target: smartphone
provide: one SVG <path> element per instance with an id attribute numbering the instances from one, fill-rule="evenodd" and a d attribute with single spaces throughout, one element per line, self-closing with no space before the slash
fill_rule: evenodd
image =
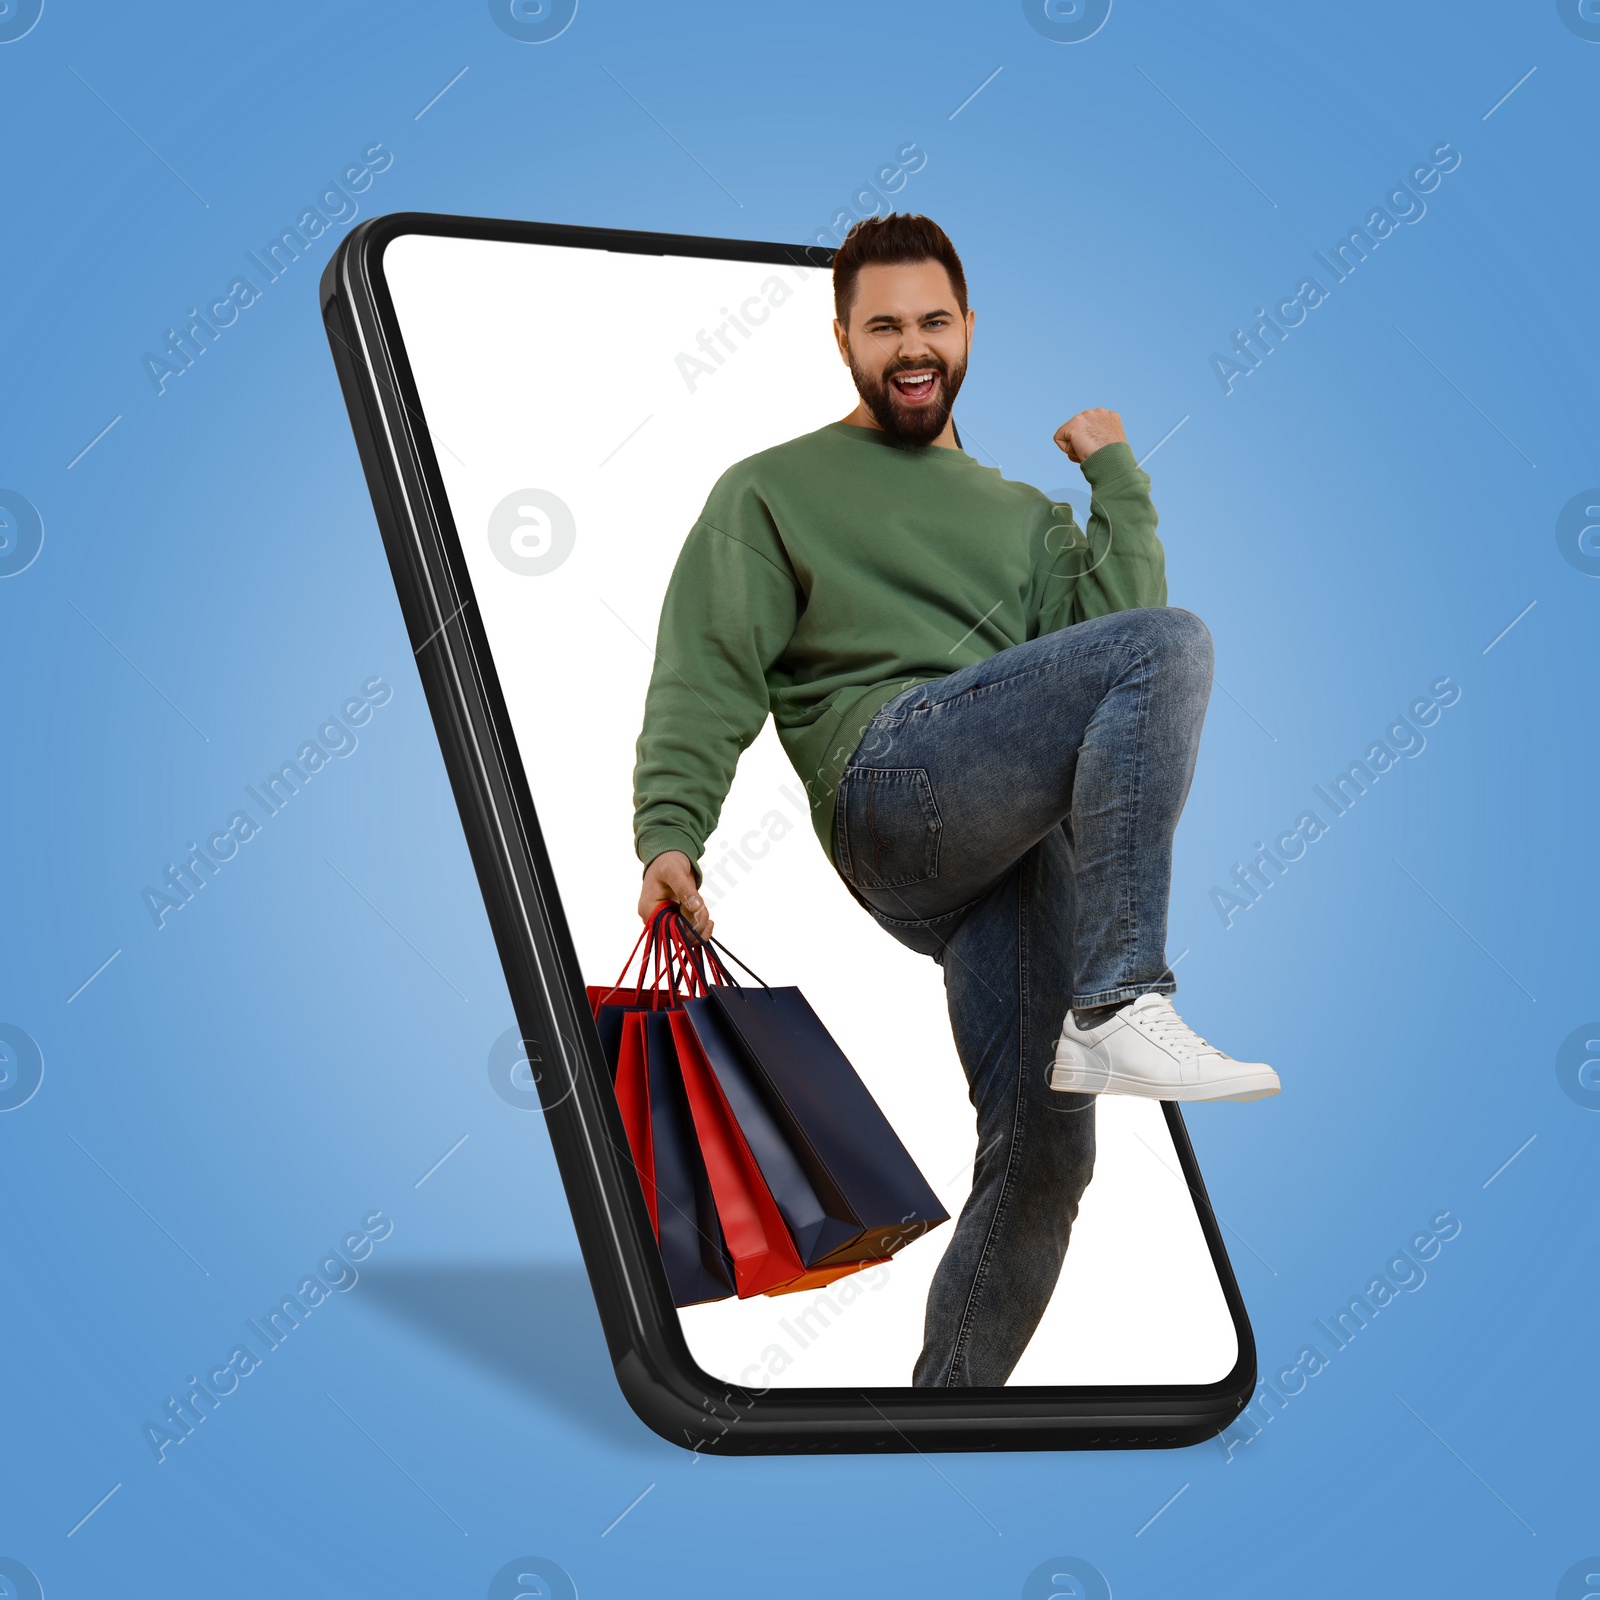
<path id="1" fill-rule="evenodd" d="M 1247 1315 L 1178 1105 L 1120 1096 L 1095 1096 L 1097 1157 L 1054 1297 L 1023 1358 L 1004 1387 L 929 1389 L 911 1386 L 928 1283 L 953 1228 L 932 1227 L 882 1264 L 818 1290 L 675 1305 L 585 986 L 612 984 L 637 935 L 641 866 L 632 849 L 632 773 L 661 600 L 678 551 L 719 474 L 741 458 L 845 416 L 858 398 L 832 338 L 831 251 L 818 247 L 425 214 L 370 218 L 347 235 L 321 280 L 325 329 L 621 1390 L 646 1424 L 684 1448 L 728 1453 L 1187 1446 L 1218 1433 L 1254 1394 L 1257 1356 Z M 898 945 L 857 904 L 815 841 L 805 794 L 770 725 L 746 752 L 702 866 L 718 939 L 771 982 L 800 988 L 952 1218 L 970 1188 L 975 1125 L 935 963 Z"/>

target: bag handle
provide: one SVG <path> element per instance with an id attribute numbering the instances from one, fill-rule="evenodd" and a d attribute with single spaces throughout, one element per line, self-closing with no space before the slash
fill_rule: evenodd
<path id="1" fill-rule="evenodd" d="M 651 936 L 651 928 L 647 925 L 639 937 L 627 958 L 615 984 L 598 996 L 593 1003 L 593 1008 L 597 1016 L 600 1007 L 612 1001 L 614 997 L 620 993 L 626 993 L 624 981 L 631 966 L 641 947 Z M 644 968 L 642 963 L 639 988 L 643 986 Z M 647 946 L 643 962 L 648 962 L 650 952 Z M 636 1002 L 638 994 L 638 987 L 632 991 Z"/>
<path id="2" fill-rule="evenodd" d="M 759 975 L 718 941 L 708 938 L 706 943 L 713 948 L 714 956 L 721 971 L 725 974 L 726 980 L 730 985 L 737 986 L 737 982 L 721 963 L 720 956 L 725 956 L 737 966 L 761 988 L 770 988 Z"/>
<path id="3" fill-rule="evenodd" d="M 683 978 L 686 995 L 691 998 L 702 997 L 708 992 L 714 979 L 723 982 L 723 972 L 713 953 L 711 974 L 707 973 L 705 947 L 692 936 L 692 929 L 675 905 L 662 919 L 672 959 Z"/>
<path id="4" fill-rule="evenodd" d="M 685 999 L 702 996 L 710 988 L 703 964 L 684 935 L 684 920 L 678 907 L 673 902 L 664 902 L 652 913 L 650 926 L 655 935 L 653 946 L 655 962 L 651 1008 L 656 1009 L 664 986 L 669 997 L 667 1009 L 678 1009 Z"/>
<path id="5" fill-rule="evenodd" d="M 637 1003 L 647 986 L 654 991 L 660 987 L 662 928 L 659 908 L 646 923 L 623 965 L 615 984 L 595 1001 L 596 1008 L 611 1001 L 618 994 L 631 994 L 633 1003 Z M 630 986 L 625 981 L 636 957 L 640 959 L 637 983 Z M 655 994 L 652 992 L 652 1010 L 655 1004 Z"/>
<path id="6" fill-rule="evenodd" d="M 669 903 L 664 902 L 651 913 L 650 926 L 653 934 L 654 968 L 650 1006 L 652 1010 L 660 1008 L 663 988 L 667 995 L 666 1009 L 676 1009 L 681 1006 L 683 997 L 680 993 L 681 967 L 674 944 L 672 921 L 673 909 Z"/>
<path id="7" fill-rule="evenodd" d="M 672 933 L 687 959 L 694 963 L 704 983 L 705 979 L 704 964 L 709 963 L 710 968 L 720 984 L 736 987 L 740 985 L 723 961 L 724 956 L 762 988 L 769 987 L 757 973 L 712 936 L 698 936 L 679 911 L 675 910 Z"/>
<path id="8" fill-rule="evenodd" d="M 688 986 L 700 991 L 709 986 L 706 968 L 704 948 L 693 934 L 692 929 L 678 908 L 673 907 L 663 920 L 674 957 L 684 974 Z"/>

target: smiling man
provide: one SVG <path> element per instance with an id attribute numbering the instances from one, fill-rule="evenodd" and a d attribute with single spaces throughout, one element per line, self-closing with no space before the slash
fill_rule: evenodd
<path id="1" fill-rule="evenodd" d="M 1256 1099 L 1280 1087 L 1270 1066 L 1235 1061 L 1194 1033 L 1173 1010 L 1165 941 L 1173 833 L 1190 784 L 1211 682 L 1211 635 L 1191 612 L 1169 608 L 1156 511 L 1115 411 L 1081 409 L 1053 433 L 1091 488 L 1087 530 L 1059 503 L 963 452 L 951 413 L 967 369 L 975 320 L 959 258 L 945 233 L 926 217 L 894 214 L 857 223 L 834 257 L 835 337 L 861 398 L 849 416 L 739 462 L 719 478 L 683 547 L 665 596 L 635 773 L 635 842 L 645 867 L 639 915 L 673 900 L 702 934 L 711 930 L 697 865 L 745 749 L 772 714 L 786 752 L 806 785 L 820 842 L 851 893 L 890 935 L 942 965 L 953 1034 L 976 1112 L 977 1152 L 971 1190 L 931 1286 L 916 1385 L 1003 1385 L 1050 1300 L 1094 1161 L 1094 1095 L 1116 1092 L 1170 1100 Z"/>

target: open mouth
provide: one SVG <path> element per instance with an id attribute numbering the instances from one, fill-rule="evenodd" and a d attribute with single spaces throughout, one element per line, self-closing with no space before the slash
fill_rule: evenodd
<path id="1" fill-rule="evenodd" d="M 890 386 L 899 397 L 909 405 L 920 406 L 929 403 L 937 392 L 940 380 L 938 372 L 933 369 L 918 369 L 897 373 L 889 380 Z"/>

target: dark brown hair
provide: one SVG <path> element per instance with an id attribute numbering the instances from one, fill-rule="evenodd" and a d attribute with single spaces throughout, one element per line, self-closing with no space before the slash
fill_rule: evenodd
<path id="1" fill-rule="evenodd" d="M 855 294 L 857 278 L 862 267 L 869 264 L 911 264 L 927 260 L 939 261 L 946 268 L 963 318 L 967 311 L 967 286 L 960 259 L 952 243 L 939 225 L 924 215 L 893 213 L 865 218 L 853 225 L 835 254 L 832 269 L 836 317 L 847 325 Z"/>

